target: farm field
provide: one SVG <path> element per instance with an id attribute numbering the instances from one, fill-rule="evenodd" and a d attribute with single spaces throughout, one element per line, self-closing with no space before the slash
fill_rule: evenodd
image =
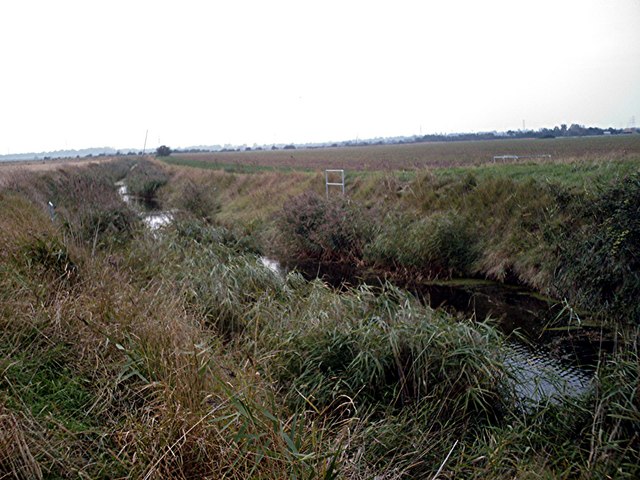
<path id="1" fill-rule="evenodd" d="M 322 148 L 312 149 L 256 150 L 237 152 L 191 153 L 177 153 L 165 160 L 171 164 L 249 173 L 267 170 L 315 170 L 329 168 L 342 168 L 350 170 L 367 171 L 417 170 L 427 168 L 466 167 L 493 164 L 493 157 L 500 155 L 551 155 L 551 159 L 521 159 L 514 163 L 532 163 L 584 161 L 595 160 L 602 161 L 640 156 L 640 135 L 544 139 L 511 139 L 487 141 L 434 142 L 412 144 Z"/>
<path id="2" fill-rule="evenodd" d="M 50 171 L 65 167 L 77 167 L 82 166 L 95 165 L 100 163 L 112 161 L 114 157 L 100 157 L 102 158 L 66 159 L 59 159 L 43 161 L 22 161 L 0 162 L 0 186 L 2 186 L 4 181 L 11 176 L 20 172 L 43 172 Z"/>

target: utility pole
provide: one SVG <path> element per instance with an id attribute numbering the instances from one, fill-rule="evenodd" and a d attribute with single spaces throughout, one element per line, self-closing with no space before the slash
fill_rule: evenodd
<path id="1" fill-rule="evenodd" d="M 145 137 L 143 149 L 143 156 L 146 152 L 146 146 L 148 133 L 148 129 L 147 128 L 145 135 Z"/>

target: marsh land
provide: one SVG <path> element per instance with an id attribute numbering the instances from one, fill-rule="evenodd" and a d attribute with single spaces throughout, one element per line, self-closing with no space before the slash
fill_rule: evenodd
<path id="1" fill-rule="evenodd" d="M 0 166 L 0 475 L 21 478 L 381 478 L 636 478 L 640 473 L 640 304 L 640 135 L 596 138 L 469 142 L 323 149 L 177 154 L 162 159 L 138 156 L 50 168 Z M 504 288 L 506 303 L 524 293 L 549 307 L 551 314 L 533 328 L 504 328 L 519 307 L 486 317 L 467 299 L 467 308 L 436 308 L 425 287 L 463 288 L 472 296 L 489 285 Z M 571 378 L 573 390 L 553 387 L 554 380 L 524 366 L 532 348 L 546 348 L 541 365 L 560 365 L 587 343 L 591 349 Z M 130 195 L 171 214 L 165 225 L 153 230 L 144 223 L 145 202 L 124 201 L 122 184 Z M 325 193 L 325 168 L 346 169 L 346 194 Z M 493 162 L 494 155 L 552 155 Z M 264 257 L 277 260 L 282 270 L 270 269 Z M 529 388 L 537 381 L 546 385 L 544 391 Z M 533 299 L 521 307 L 531 311 Z"/>

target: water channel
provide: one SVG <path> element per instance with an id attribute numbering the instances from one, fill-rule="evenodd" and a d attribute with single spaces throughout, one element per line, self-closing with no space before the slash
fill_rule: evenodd
<path id="1" fill-rule="evenodd" d="M 573 315 L 573 311 L 560 307 L 556 302 L 520 288 L 488 281 L 468 280 L 458 280 L 449 282 L 425 283 L 411 286 L 408 290 L 434 308 L 443 308 L 452 312 L 481 320 L 492 318 L 500 330 L 507 336 L 508 346 L 504 363 L 510 373 L 512 389 L 523 411 L 531 411 L 541 404 L 562 402 L 566 397 L 578 397 L 588 392 L 591 388 L 595 365 L 600 352 L 609 346 L 601 340 L 601 332 L 569 322 L 562 316 Z M 161 210 L 156 202 L 131 196 L 123 182 L 117 182 L 118 192 L 123 200 L 136 210 L 150 230 L 154 231 L 173 221 L 173 213 Z M 261 256 L 257 261 L 276 275 L 285 276 L 286 272 L 276 260 Z M 566 325 L 560 329 L 552 325 Z"/>
<path id="2" fill-rule="evenodd" d="M 425 283 L 412 287 L 413 292 L 434 308 L 442 308 L 481 320 L 491 318 L 507 338 L 508 346 L 504 362 L 512 377 L 512 387 L 520 405 L 527 411 L 546 402 L 556 403 L 567 397 L 578 397 L 590 391 L 596 363 L 602 350 L 611 346 L 602 340 L 602 332 L 596 328 L 586 326 L 587 317 L 578 315 L 566 305 L 518 287 L 489 281 L 469 280 L 458 280 L 449 282 Z"/>
<path id="3" fill-rule="evenodd" d="M 129 194 L 126 184 L 121 181 L 115 184 L 118 189 L 118 193 L 122 200 L 126 203 L 138 213 L 145 224 L 151 231 L 155 231 L 161 227 L 170 224 L 173 220 L 173 213 L 168 211 L 162 211 L 159 204 L 154 200 L 141 197 L 137 197 Z"/>
<path id="4" fill-rule="evenodd" d="M 603 332 L 597 328 L 588 326 L 588 315 L 582 312 L 578 314 L 567 305 L 519 287 L 486 280 L 470 279 L 459 279 L 451 281 L 414 283 L 402 286 L 434 309 L 444 309 L 453 314 L 482 321 L 489 319 L 508 338 L 504 362 L 511 379 L 509 384 L 522 411 L 531 411 L 540 405 L 549 403 L 556 404 L 569 397 L 574 398 L 581 396 L 591 391 L 596 364 L 602 352 L 612 349 L 611 341 L 603 340 Z M 338 287 L 343 279 L 324 275 L 323 279 Z M 380 283 L 375 276 L 364 282 L 373 285 Z M 322 277 L 322 268 L 307 276 L 314 277 L 317 271 Z"/>

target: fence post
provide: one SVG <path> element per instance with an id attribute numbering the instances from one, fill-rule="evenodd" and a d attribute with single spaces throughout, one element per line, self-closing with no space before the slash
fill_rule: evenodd
<path id="1" fill-rule="evenodd" d="M 50 201 L 48 201 L 49 213 L 50 213 L 51 221 L 54 221 L 55 217 L 55 205 Z"/>

